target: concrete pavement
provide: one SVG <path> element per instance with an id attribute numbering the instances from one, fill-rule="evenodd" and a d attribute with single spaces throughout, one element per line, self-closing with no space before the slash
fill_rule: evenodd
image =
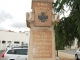
<path id="1" fill-rule="evenodd" d="M 59 55 L 60 60 L 75 60 L 75 55 L 73 54 L 71 54 L 59 51 L 58 53 Z"/>
<path id="2" fill-rule="evenodd" d="M 77 49 L 73 49 L 69 50 L 59 50 L 59 51 L 67 53 L 72 54 L 74 55 L 76 50 Z"/>
<path id="3" fill-rule="evenodd" d="M 0 51 L 0 59 L 1 57 L 1 53 L 2 55 L 3 51 Z"/>

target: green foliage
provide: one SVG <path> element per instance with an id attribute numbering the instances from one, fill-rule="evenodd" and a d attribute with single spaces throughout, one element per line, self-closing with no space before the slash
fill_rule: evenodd
<path id="1" fill-rule="evenodd" d="M 56 41 L 56 45 L 57 47 L 56 48 L 60 47 L 58 48 L 60 49 L 64 49 L 64 47 L 68 45 L 69 46 L 71 46 L 72 45 L 77 34 L 74 34 L 78 32 L 76 31 L 77 27 L 75 24 L 75 21 L 73 19 L 72 21 L 70 17 L 66 17 L 68 18 L 62 18 L 58 24 L 56 25 L 55 26 L 55 31 Z"/>
<path id="2" fill-rule="evenodd" d="M 65 49 L 61 47 L 70 46 L 73 44 L 75 38 L 79 39 L 78 40 L 78 45 L 80 42 L 80 0 L 57 0 L 56 3 L 53 3 L 53 7 L 55 12 L 58 13 L 64 13 L 65 11 L 64 6 L 69 7 L 68 11 L 69 9 L 71 11 L 68 17 L 63 17 L 57 25 L 55 25 L 55 31 L 56 35 L 55 33 L 56 39 L 56 46 L 61 48 L 58 49 Z"/>

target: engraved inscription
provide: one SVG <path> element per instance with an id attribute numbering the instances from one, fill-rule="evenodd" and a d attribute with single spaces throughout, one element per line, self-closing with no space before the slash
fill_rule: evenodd
<path id="1" fill-rule="evenodd" d="M 42 10 L 50 10 L 50 8 L 49 8 L 47 3 L 37 3 L 37 7 L 35 7 L 35 9 Z"/>
<path id="2" fill-rule="evenodd" d="M 51 31 L 45 30 L 40 30 L 38 31 L 33 31 L 33 57 L 36 58 L 51 58 L 52 56 L 52 35 Z"/>
<path id="3" fill-rule="evenodd" d="M 48 6 L 48 4 L 46 3 L 38 3 L 38 6 Z"/>
<path id="4" fill-rule="evenodd" d="M 50 3 L 44 3 L 38 2 L 34 2 L 32 8 L 36 10 L 51 10 L 52 8 L 52 4 Z"/>
<path id="5" fill-rule="evenodd" d="M 50 10 L 50 8 L 44 7 L 35 7 L 35 10 Z"/>

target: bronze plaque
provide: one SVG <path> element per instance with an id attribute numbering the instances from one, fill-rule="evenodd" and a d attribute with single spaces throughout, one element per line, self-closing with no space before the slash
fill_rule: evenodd
<path id="1" fill-rule="evenodd" d="M 34 21 L 35 25 L 36 26 L 52 26 L 52 10 L 35 10 L 35 14 L 34 17 L 35 23 Z"/>
<path id="2" fill-rule="evenodd" d="M 33 57 L 36 58 L 52 58 L 52 32 L 46 29 L 44 30 L 45 29 L 41 30 L 33 30 L 32 34 L 33 32 L 33 43 L 32 41 L 33 45 Z"/>
<path id="3" fill-rule="evenodd" d="M 31 0 L 33 1 L 44 2 L 53 2 L 53 0 Z"/>
<path id="4" fill-rule="evenodd" d="M 38 2 L 33 2 L 32 5 L 32 9 L 34 10 L 38 10 L 36 9 L 41 10 L 52 10 L 52 4 L 50 3 Z"/>

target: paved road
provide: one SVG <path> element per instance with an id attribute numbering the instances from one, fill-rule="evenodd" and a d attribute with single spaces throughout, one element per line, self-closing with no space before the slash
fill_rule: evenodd
<path id="1" fill-rule="evenodd" d="M 60 50 L 61 52 L 70 53 L 68 54 L 73 54 L 74 56 L 76 49 L 72 49 L 74 50 Z"/>
<path id="2" fill-rule="evenodd" d="M 4 51 L 0 51 L 0 58 L 1 60 L 1 55 L 3 52 Z"/>

